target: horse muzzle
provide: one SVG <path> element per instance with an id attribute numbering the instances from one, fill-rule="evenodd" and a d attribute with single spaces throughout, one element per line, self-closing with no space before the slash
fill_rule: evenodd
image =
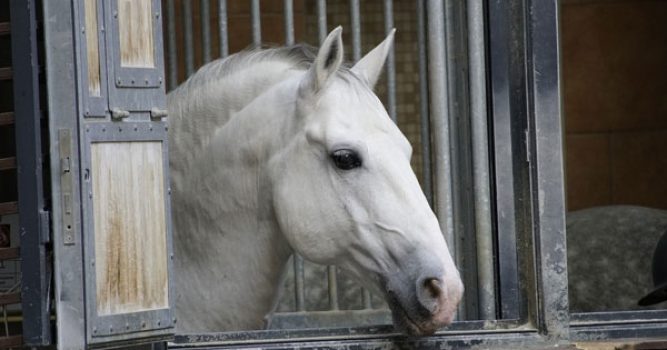
<path id="1" fill-rule="evenodd" d="M 396 275 L 387 278 L 385 288 L 386 298 L 392 313 L 393 322 L 396 329 L 409 335 L 416 336 L 430 335 L 442 328 L 451 324 L 455 316 L 456 310 L 463 293 L 463 286 L 458 272 L 454 271 L 451 275 L 442 273 L 430 273 L 424 272 L 411 282 Z"/>

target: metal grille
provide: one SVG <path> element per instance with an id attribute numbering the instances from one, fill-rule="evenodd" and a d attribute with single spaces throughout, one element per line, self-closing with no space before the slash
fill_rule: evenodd
<path id="1" fill-rule="evenodd" d="M 492 223 L 491 172 L 488 137 L 490 128 L 487 115 L 487 93 L 485 45 L 485 9 L 482 1 L 450 2 L 420 0 L 412 2 L 340 0 L 294 1 L 163 0 L 166 16 L 164 21 L 168 90 L 175 88 L 200 66 L 218 57 L 225 57 L 244 48 L 267 44 L 290 45 L 296 42 L 321 43 L 330 29 L 343 25 L 346 51 L 355 62 L 396 26 L 397 37 L 393 51 L 389 54 L 385 76 L 376 89 L 390 116 L 399 126 L 414 146 L 413 167 L 429 200 L 435 210 L 451 252 L 462 272 L 466 293 L 458 315 L 459 320 L 498 319 L 497 300 L 498 288 L 494 255 L 505 254 L 516 261 L 516 250 L 496 252 Z M 272 317 L 269 328 L 319 327 L 390 323 L 390 316 L 382 300 L 357 286 L 333 266 L 321 267 L 294 256 L 278 312 Z M 518 298 L 516 291 L 504 295 Z"/>

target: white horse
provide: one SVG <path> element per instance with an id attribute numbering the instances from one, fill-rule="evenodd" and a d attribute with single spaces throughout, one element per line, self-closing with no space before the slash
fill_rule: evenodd
<path id="1" fill-rule="evenodd" d="M 387 298 L 396 328 L 414 335 L 429 334 L 451 322 L 464 288 L 436 219 L 410 166 L 411 147 L 372 91 L 393 41 L 393 33 L 352 68 L 343 67 L 343 49 L 340 26 L 331 32 L 316 54 L 302 46 L 243 52 L 208 64 L 167 97 L 170 116 L 170 157 L 174 228 L 176 310 L 180 332 L 260 329 L 276 303 L 289 256 L 295 251 L 313 262 L 340 266 L 367 287 Z"/>

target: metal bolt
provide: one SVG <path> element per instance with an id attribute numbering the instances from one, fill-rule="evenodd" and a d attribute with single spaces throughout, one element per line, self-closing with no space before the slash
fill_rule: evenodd
<path id="1" fill-rule="evenodd" d="M 106 130 L 105 126 L 104 128 L 103 126 L 102 131 L 105 132 Z"/>
<path id="2" fill-rule="evenodd" d="M 130 328 L 130 327 L 129 323 L 126 323 L 125 328 L 129 330 Z"/>
<path id="3" fill-rule="evenodd" d="M 145 79 L 145 84 L 148 85 L 149 84 L 149 80 L 147 79 Z"/>
<path id="4" fill-rule="evenodd" d="M 109 332 L 112 333 L 113 333 L 113 326 L 110 326 L 109 328 Z"/>
<path id="5" fill-rule="evenodd" d="M 117 78 L 117 84 L 121 84 L 122 82 L 123 81 L 119 78 Z"/>
<path id="6" fill-rule="evenodd" d="M 119 127 L 119 132 L 122 132 L 122 127 Z"/>
<path id="7" fill-rule="evenodd" d="M 135 84 L 135 80 L 133 78 L 131 81 L 131 84 Z"/>
<path id="8" fill-rule="evenodd" d="M 85 27 L 81 27 L 81 33 L 85 35 Z"/>
<path id="9" fill-rule="evenodd" d="M 159 18 L 160 14 L 159 12 L 156 12 L 155 17 L 158 18 Z"/>
<path id="10" fill-rule="evenodd" d="M 118 12 L 116 11 L 115 10 L 113 14 L 115 19 L 116 18 L 118 17 Z"/>
<path id="11" fill-rule="evenodd" d="M 173 318 L 173 322 L 174 324 L 177 323 L 177 318 Z"/>
<path id="12" fill-rule="evenodd" d="M 161 324 L 161 322 L 159 319 L 157 322 L 157 323 L 158 328 Z"/>
<path id="13" fill-rule="evenodd" d="M 144 321 L 142 321 L 141 326 L 143 328 L 147 327 L 146 326 L 146 322 Z"/>
<path id="14" fill-rule="evenodd" d="M 94 327 L 93 329 L 93 333 L 97 333 L 97 327 Z"/>

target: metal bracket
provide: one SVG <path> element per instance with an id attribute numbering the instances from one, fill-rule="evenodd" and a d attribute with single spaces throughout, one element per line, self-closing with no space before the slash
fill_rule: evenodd
<path id="1" fill-rule="evenodd" d="M 130 112 L 128 111 L 117 108 L 113 108 L 110 110 L 112 119 L 116 120 L 120 120 L 126 118 L 130 116 Z"/>
<path id="2" fill-rule="evenodd" d="M 156 107 L 152 107 L 154 108 L 151 108 L 150 113 L 151 119 L 158 119 L 165 118 L 168 116 L 168 112 L 167 110 L 163 110 Z"/>
<path id="3" fill-rule="evenodd" d="M 62 211 L 63 236 L 64 244 L 67 245 L 71 245 L 75 244 L 75 239 L 73 219 L 72 190 L 71 153 L 71 129 L 59 129 L 58 134 L 59 139 L 60 163 L 61 167 L 60 172 Z"/>

